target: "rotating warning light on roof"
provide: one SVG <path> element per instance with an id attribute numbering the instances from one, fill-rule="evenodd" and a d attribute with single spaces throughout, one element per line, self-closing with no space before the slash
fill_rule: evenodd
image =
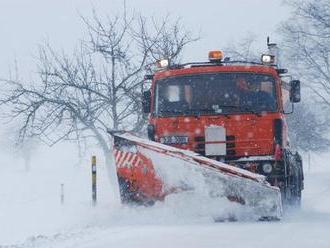
<path id="1" fill-rule="evenodd" d="M 214 50 L 216 51 L 209 51 L 208 58 L 209 56 L 209 61 L 212 62 L 221 62 L 221 60 L 222 60 L 224 56 L 223 52 L 219 50 Z"/>
<path id="2" fill-rule="evenodd" d="M 167 59 L 160 59 L 162 60 L 158 60 L 156 63 L 157 67 L 160 68 L 165 68 L 169 66 L 169 60 Z"/>
<path id="3" fill-rule="evenodd" d="M 271 65 L 275 64 L 275 57 L 274 55 L 266 54 L 262 54 L 261 58 L 261 62 L 266 65 Z"/>

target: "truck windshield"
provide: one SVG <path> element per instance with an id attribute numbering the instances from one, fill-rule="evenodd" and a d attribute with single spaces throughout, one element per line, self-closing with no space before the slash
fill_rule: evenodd
<path id="1" fill-rule="evenodd" d="M 161 79 L 156 82 L 156 92 L 154 113 L 159 116 L 187 115 L 220 114 L 249 113 L 272 112 L 276 111 L 277 105 L 276 101 L 275 82 L 273 76 L 266 74 L 244 73 L 212 73 L 178 76 Z"/>

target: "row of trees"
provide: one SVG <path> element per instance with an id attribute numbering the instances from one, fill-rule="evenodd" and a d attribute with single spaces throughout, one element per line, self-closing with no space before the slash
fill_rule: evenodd
<path id="1" fill-rule="evenodd" d="M 326 0 L 315 0 L 303 1 L 290 1 L 288 4 L 292 7 L 294 11 L 290 19 L 285 22 L 280 29 L 283 39 L 283 46 L 287 55 L 286 58 L 290 63 L 291 67 L 298 76 L 305 82 L 304 86 L 309 88 L 315 94 L 319 97 L 315 100 L 320 100 L 325 104 L 330 105 L 330 2 Z"/>
<path id="2" fill-rule="evenodd" d="M 296 1 L 287 1 L 288 6 L 293 10 L 291 17 L 282 23 L 278 30 L 281 38 L 279 46 L 281 50 L 281 58 L 282 66 L 288 67 L 291 74 L 302 81 L 303 87 L 303 101 L 295 106 L 294 113 L 287 116 L 288 124 L 290 128 L 290 139 L 293 146 L 304 151 L 321 151 L 328 150 L 330 143 L 329 135 L 330 127 L 329 123 L 330 99 L 330 2 L 326 0 L 300 0 Z M 235 44 L 231 44 L 226 50 L 226 54 L 236 59 L 259 62 L 260 58 L 260 54 L 256 45 L 257 37 L 255 34 L 248 34 L 246 38 Z"/>
<path id="3" fill-rule="evenodd" d="M 330 145 L 329 133 L 330 90 L 330 2 L 327 0 L 309 0 L 305 1 L 299 0 L 294 1 L 286 1 L 293 11 L 291 16 L 287 21 L 283 22 L 279 30 L 282 36 L 281 48 L 283 47 L 285 59 L 288 63 L 290 70 L 296 77 L 301 79 L 304 87 L 305 98 L 303 103 L 297 106 L 295 114 L 289 117 L 289 123 L 294 131 L 291 138 L 293 142 L 301 149 L 306 151 L 310 150 L 315 151 L 328 150 Z"/>

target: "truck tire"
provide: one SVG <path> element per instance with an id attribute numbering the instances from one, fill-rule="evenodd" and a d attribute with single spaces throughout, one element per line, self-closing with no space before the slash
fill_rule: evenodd
<path id="1" fill-rule="evenodd" d="M 301 206 L 302 195 L 302 191 L 304 187 L 304 179 L 303 170 L 302 159 L 300 155 L 296 151 L 295 157 L 295 161 L 297 172 L 295 185 L 294 204 L 295 207 L 300 208 Z"/>
<path id="2" fill-rule="evenodd" d="M 285 187 L 283 190 L 283 203 L 291 207 L 300 208 L 301 206 L 302 191 L 304 187 L 303 180 L 304 180 L 302 162 L 301 156 L 297 152 L 293 153 L 289 150 L 285 150 L 284 163 L 286 170 L 286 178 Z"/>
<path id="3" fill-rule="evenodd" d="M 301 190 L 299 188 L 295 187 L 292 192 L 291 197 L 289 201 L 289 205 L 292 207 L 296 208 L 300 208 L 301 206 Z"/>

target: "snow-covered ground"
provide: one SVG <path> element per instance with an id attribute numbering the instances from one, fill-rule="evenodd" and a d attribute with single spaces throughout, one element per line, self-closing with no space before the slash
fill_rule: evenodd
<path id="1" fill-rule="evenodd" d="M 26 172 L 19 160 L 13 161 L 3 159 L 0 166 L 0 247 L 118 247 L 122 248 L 129 247 L 191 247 L 300 247 L 330 247 L 330 164 L 329 160 L 330 154 L 312 155 L 310 167 L 306 162 L 305 171 L 305 190 L 303 196 L 303 205 L 301 211 L 293 211 L 289 213 L 279 222 L 229 222 L 215 223 L 205 210 L 209 203 L 201 199 L 172 197 L 164 203 L 160 203 L 151 208 L 120 208 L 111 202 L 111 192 L 103 164 L 99 162 L 98 179 L 99 201 L 97 206 L 93 207 L 91 203 L 90 165 L 87 159 L 78 166 L 70 155 L 66 154 L 48 159 L 52 152 L 46 149 L 38 159 L 33 160 L 31 171 Z M 64 183 L 64 205 L 60 200 L 60 186 Z"/>

